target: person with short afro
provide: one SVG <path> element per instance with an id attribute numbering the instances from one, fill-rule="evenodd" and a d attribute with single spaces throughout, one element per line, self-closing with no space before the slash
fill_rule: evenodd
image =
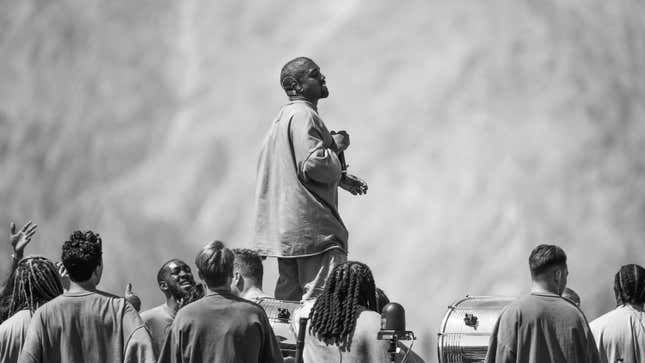
<path id="1" fill-rule="evenodd" d="M 75 231 L 62 246 L 62 261 L 70 280 L 69 289 L 59 296 L 41 306 L 33 315 L 24 345 L 18 363 L 111 363 L 115 362 L 134 363 L 151 363 L 155 361 L 151 340 L 143 322 L 134 308 L 125 298 L 106 293 L 97 289 L 103 273 L 102 242 L 100 235 L 91 231 Z"/>
<path id="2" fill-rule="evenodd" d="M 645 362 L 645 356 L 645 268 L 636 264 L 629 264 L 621 267 L 615 275 L 614 282 L 614 290 L 617 308 L 593 320 L 590 325 L 593 334 L 603 363 L 624 362 Z"/>

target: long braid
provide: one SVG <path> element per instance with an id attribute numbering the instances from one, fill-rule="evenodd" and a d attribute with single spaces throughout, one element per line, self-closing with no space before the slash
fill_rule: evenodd
<path id="1" fill-rule="evenodd" d="M 336 266 L 330 275 L 323 292 L 316 301 L 310 313 L 310 332 L 326 343 L 338 345 L 342 350 L 349 350 L 356 323 L 358 316 L 363 309 L 376 310 L 376 290 L 372 273 L 366 265 L 359 262 L 350 261 Z"/>
<path id="2" fill-rule="evenodd" d="M 645 269 L 637 264 L 632 264 L 622 266 L 615 276 L 614 289 L 616 300 L 618 306 L 626 304 L 641 304 L 645 303 Z"/>
<path id="3" fill-rule="evenodd" d="M 63 291 L 56 267 L 51 261 L 43 257 L 29 257 L 20 261 L 16 269 L 13 282 L 14 286 L 12 292 L 9 307 L 7 311 L 6 318 L 10 317 L 17 312 L 24 309 L 28 309 L 33 313 L 39 306 L 61 294 Z"/>

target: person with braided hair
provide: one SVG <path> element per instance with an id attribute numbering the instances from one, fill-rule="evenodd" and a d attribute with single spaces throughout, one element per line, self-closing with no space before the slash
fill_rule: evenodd
<path id="1" fill-rule="evenodd" d="M 621 267 L 614 277 L 614 290 L 617 307 L 613 310 L 593 320 L 590 325 L 593 334 L 603 363 L 626 362 L 645 362 L 645 270 L 642 266 L 635 264 L 629 264 Z"/>
<path id="2" fill-rule="evenodd" d="M 63 293 L 63 288 L 55 264 L 43 257 L 35 256 L 23 259 L 19 262 L 11 276 L 11 280 L 8 285 L 11 291 L 6 303 L 8 319 L 0 325 L 0 362 L 7 363 L 16 363 L 26 337 L 31 317 L 37 308 Z"/>
<path id="3" fill-rule="evenodd" d="M 32 317 L 26 339 L 18 360 L 19 363 L 86 363 L 111 363 L 115 362 L 132 363 L 138 362 L 151 363 L 155 361 L 150 335 L 134 307 L 123 298 L 98 290 L 97 286 L 101 279 L 103 270 L 102 249 L 102 240 L 99 234 L 89 231 L 75 231 L 62 246 L 62 262 L 69 278 L 69 289 L 59 296 L 39 307 Z"/>
<path id="4" fill-rule="evenodd" d="M 377 333 L 380 329 L 381 317 L 377 309 L 377 292 L 371 271 L 367 265 L 354 261 L 349 261 L 338 265 L 332 270 L 322 293 L 316 300 L 310 312 L 303 355 L 304 361 L 309 363 L 346 362 L 390 362 L 388 351 L 388 342 L 376 340 Z"/>

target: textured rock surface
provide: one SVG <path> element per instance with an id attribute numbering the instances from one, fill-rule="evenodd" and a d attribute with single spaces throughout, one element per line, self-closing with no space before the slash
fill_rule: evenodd
<path id="1" fill-rule="evenodd" d="M 526 291 L 529 280 L 526 262 L 530 250 L 539 242 L 559 242 L 570 258 L 570 286 L 580 293 L 589 319 L 612 307 L 611 277 L 621 263 L 645 263 L 642 252 L 645 229 L 645 5 L 638 1 L 542 1 L 442 2 L 412 1 L 403 6 L 390 2 L 330 1 L 313 4 L 275 1 L 259 4 L 229 1 L 137 1 L 62 0 L 55 3 L 0 0 L 0 221 L 33 219 L 42 226 L 29 251 L 59 258 L 60 243 L 73 228 L 92 228 L 104 235 L 105 263 L 104 289 L 119 292 L 130 280 L 147 308 L 161 301 L 154 279 L 159 264 L 175 255 L 191 262 L 200 244 L 217 238 L 237 247 L 250 245 L 255 165 L 260 140 L 284 98 L 277 82 L 280 66 L 293 56 L 308 55 L 318 61 L 327 77 L 332 96 L 320 104 L 321 113 L 331 129 L 347 129 L 353 137 L 348 156 L 353 171 L 370 182 L 370 194 L 363 198 L 341 197 L 341 211 L 350 229 L 350 257 L 372 265 L 378 284 L 395 300 L 407 306 L 409 326 L 422 336 L 418 345 L 428 359 L 435 359 L 433 340 L 448 303 L 468 293 L 517 295 Z M 272 288 L 276 268 L 268 261 L 266 283 Z"/>

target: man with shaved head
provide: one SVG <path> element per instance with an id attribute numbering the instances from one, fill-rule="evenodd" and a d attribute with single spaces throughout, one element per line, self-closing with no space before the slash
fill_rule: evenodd
<path id="1" fill-rule="evenodd" d="M 278 342 L 269 323 L 266 313 L 260 306 L 231 293 L 231 284 L 233 276 L 234 254 L 219 241 L 208 243 L 198 254 L 195 263 L 200 277 L 206 284 L 208 291 L 206 296 L 184 307 L 178 311 L 166 338 L 157 363 L 196 363 L 207 362 L 230 363 L 266 363 L 283 362 Z"/>
<path id="2" fill-rule="evenodd" d="M 165 303 L 141 313 L 141 317 L 149 330 L 152 340 L 155 355 L 158 355 L 165 338 L 170 327 L 179 308 L 194 299 L 198 291 L 190 267 L 184 262 L 178 259 L 172 259 L 162 265 L 157 275 L 157 281 L 160 289 L 165 296 Z"/>
<path id="3" fill-rule="evenodd" d="M 255 247 L 261 255 L 278 257 L 279 278 L 275 290 L 275 298 L 287 300 L 299 300 L 306 294 L 305 298 L 315 296 L 322 291 L 326 277 L 333 266 L 346 260 L 348 232 L 338 212 L 338 186 L 355 195 L 365 194 L 368 186 L 360 179 L 347 173 L 344 161 L 344 152 L 350 144 L 347 131 L 330 132 L 318 113 L 318 101 L 329 96 L 324 76 L 316 63 L 307 57 L 298 57 L 285 64 L 280 75 L 280 83 L 290 101 L 282 108 L 272 123 L 263 143 L 257 170 L 256 199 Z"/>

